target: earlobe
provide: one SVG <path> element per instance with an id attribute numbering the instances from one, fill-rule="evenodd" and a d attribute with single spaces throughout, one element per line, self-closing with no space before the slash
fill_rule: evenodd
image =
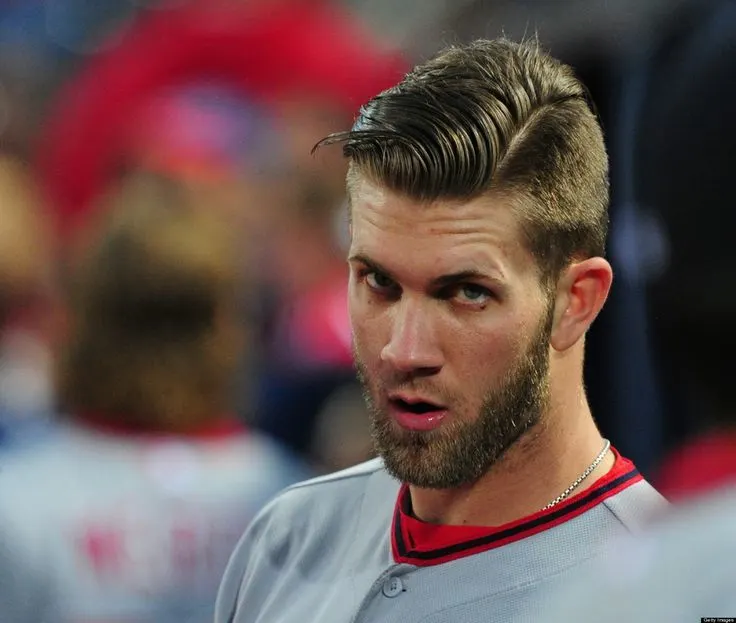
<path id="1" fill-rule="evenodd" d="M 607 298 L 611 286 L 613 273 L 610 265 L 604 258 L 595 257 L 571 264 L 558 282 L 551 340 L 552 347 L 559 351 L 567 350 L 582 338 L 601 310 Z"/>

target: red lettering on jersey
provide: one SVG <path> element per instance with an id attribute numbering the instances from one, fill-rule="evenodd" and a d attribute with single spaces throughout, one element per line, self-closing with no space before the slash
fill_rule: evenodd
<path id="1" fill-rule="evenodd" d="M 101 574 L 118 573 L 123 563 L 123 536 L 118 529 L 106 526 L 91 525 L 85 529 L 80 540 L 80 544 L 83 554 L 89 561 L 96 573 Z"/>

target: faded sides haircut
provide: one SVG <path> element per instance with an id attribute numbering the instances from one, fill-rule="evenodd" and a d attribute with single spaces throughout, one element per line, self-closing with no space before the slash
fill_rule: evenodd
<path id="1" fill-rule="evenodd" d="M 488 194 L 507 200 L 515 208 L 528 248 L 538 261 L 542 281 L 550 287 L 572 260 L 604 255 L 608 221 L 608 161 L 603 135 L 589 92 L 570 67 L 544 53 L 535 40 L 518 43 L 503 39 L 479 41 L 446 49 L 412 70 L 399 84 L 377 95 L 362 107 L 352 130 L 327 136 L 315 147 L 340 142 L 349 161 L 348 191 L 360 176 L 421 203 L 439 200 L 470 200 Z"/>

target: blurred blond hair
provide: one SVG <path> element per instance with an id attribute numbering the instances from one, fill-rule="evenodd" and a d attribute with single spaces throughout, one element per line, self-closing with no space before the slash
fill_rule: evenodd
<path id="1" fill-rule="evenodd" d="M 229 411 L 231 385 L 243 346 L 236 294 L 240 278 L 234 239 L 224 220 L 193 200 L 180 184 L 163 176 L 141 172 L 128 174 L 116 190 L 101 206 L 101 217 L 69 272 L 68 296 L 71 316 L 66 344 L 59 359 L 58 389 L 62 406 L 74 412 L 92 414 L 112 423 L 146 431 L 178 433 L 196 429 Z"/>

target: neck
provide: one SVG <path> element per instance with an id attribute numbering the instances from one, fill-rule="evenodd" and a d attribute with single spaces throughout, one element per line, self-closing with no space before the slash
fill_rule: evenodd
<path id="1" fill-rule="evenodd" d="M 412 505 L 416 517 L 430 523 L 456 525 L 497 526 L 517 520 L 537 512 L 563 492 L 584 472 L 603 448 L 604 442 L 594 422 L 581 386 L 569 400 L 553 402 L 539 423 L 514 444 L 496 464 L 478 481 L 459 488 L 446 490 L 426 489 L 410 486 Z M 575 490 L 572 496 L 588 488 L 599 478 L 610 470 L 614 462 L 613 453 L 609 452 L 595 469 Z"/>

